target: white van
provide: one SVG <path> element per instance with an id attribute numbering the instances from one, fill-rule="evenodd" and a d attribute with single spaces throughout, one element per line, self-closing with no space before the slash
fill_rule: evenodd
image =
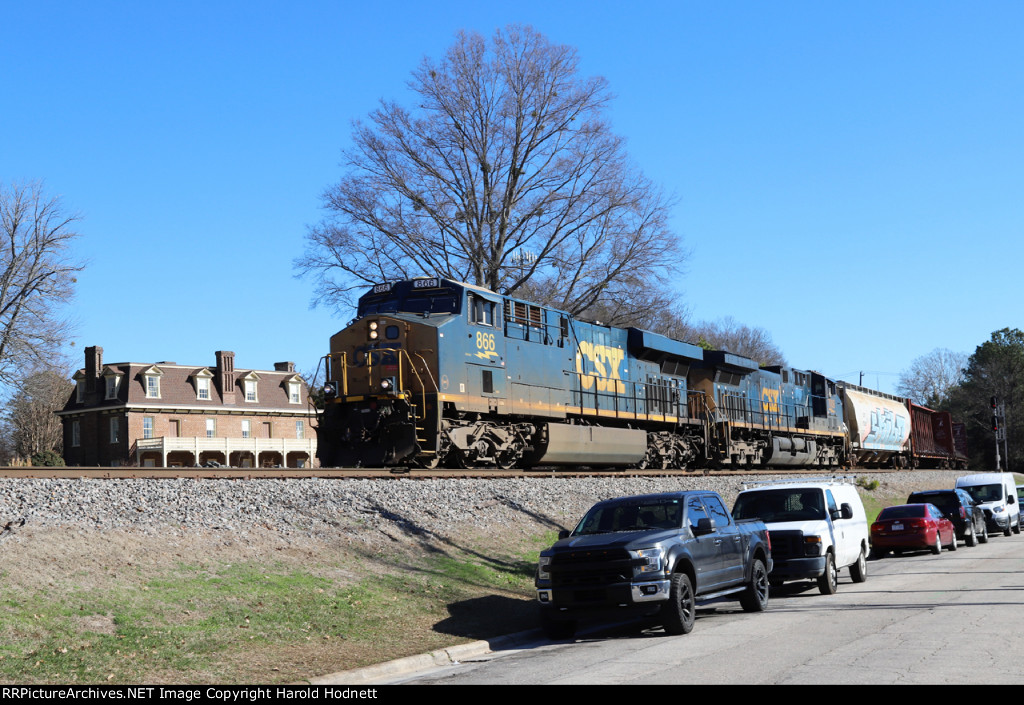
<path id="1" fill-rule="evenodd" d="M 984 512 L 989 531 L 1002 531 L 1005 536 L 1010 536 L 1011 532 L 1020 534 L 1020 507 L 1017 497 L 1017 492 L 1013 473 L 994 472 L 968 475 L 957 478 L 955 486 L 968 492 L 972 498 Z"/>
<path id="2" fill-rule="evenodd" d="M 865 511 L 855 486 L 840 477 L 807 480 L 764 483 L 743 491 L 738 496 L 732 512 L 734 519 L 760 518 L 768 526 L 774 565 L 769 577 L 771 584 L 778 585 L 788 580 L 815 579 L 822 594 L 833 594 L 837 591 L 839 570 L 848 566 L 853 582 L 865 582 L 867 575 L 867 558 L 869 547 L 869 532 Z"/>

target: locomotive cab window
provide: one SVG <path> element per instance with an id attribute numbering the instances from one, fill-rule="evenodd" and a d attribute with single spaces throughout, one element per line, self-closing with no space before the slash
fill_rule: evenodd
<path id="1" fill-rule="evenodd" d="M 469 308 L 470 322 L 478 325 L 493 326 L 495 325 L 494 317 L 496 304 L 479 296 L 471 294 L 469 298 Z"/>

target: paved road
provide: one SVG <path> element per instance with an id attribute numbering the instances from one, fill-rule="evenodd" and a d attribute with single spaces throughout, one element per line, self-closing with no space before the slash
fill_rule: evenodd
<path id="1" fill-rule="evenodd" d="M 934 555 L 923 553 L 869 562 L 868 581 L 854 585 L 844 569 L 837 595 L 824 597 L 811 584 L 789 584 L 773 591 L 767 613 L 746 615 L 733 603 L 720 603 L 716 608 L 700 612 L 692 634 L 671 638 L 659 630 L 643 630 L 636 626 L 580 634 L 575 642 L 543 643 L 403 679 L 407 683 L 458 684 L 666 684 L 678 683 L 727 684 L 922 684 L 955 683 L 989 684 L 1021 682 L 1020 651 L 1024 649 L 1024 535 L 998 536 L 987 544 Z"/>

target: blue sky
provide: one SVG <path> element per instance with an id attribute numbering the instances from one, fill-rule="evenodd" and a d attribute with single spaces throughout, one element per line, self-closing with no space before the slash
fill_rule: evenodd
<path id="1" fill-rule="evenodd" d="M 617 97 L 609 116 L 639 168 L 678 199 L 672 225 L 692 254 L 673 283 L 697 319 L 733 318 L 768 330 L 792 365 L 858 381 L 892 392 L 899 372 L 937 346 L 969 353 L 1000 327 L 1022 327 L 1019 290 L 1024 107 L 1024 4 L 1017 2 L 515 2 L 18 2 L 2 0 L 4 39 L 0 44 L 0 182 L 39 179 L 81 217 L 79 255 L 89 263 L 77 286 L 75 362 L 86 345 L 101 345 L 107 361 L 171 361 L 212 365 L 214 350 L 234 350 L 238 368 L 267 368 L 286 359 L 309 371 L 347 318 L 308 308 L 314 283 L 293 277 L 292 260 L 303 252 L 306 227 L 320 219 L 319 193 L 341 177 L 340 152 L 349 143 L 351 121 L 365 117 L 381 98 L 408 100 L 404 83 L 423 56 L 439 57 L 461 28 L 486 34 L 511 22 L 531 24 L 553 41 L 577 47 L 583 75 L 605 75 Z"/>

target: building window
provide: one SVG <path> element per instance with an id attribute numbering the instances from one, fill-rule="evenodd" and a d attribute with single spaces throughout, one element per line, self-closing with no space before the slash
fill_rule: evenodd
<path id="1" fill-rule="evenodd" d="M 109 427 L 110 443 L 114 444 L 119 442 L 120 419 L 116 417 L 111 417 L 109 420 Z"/>
<path id="2" fill-rule="evenodd" d="M 241 424 L 242 432 L 242 438 L 247 439 L 251 437 L 251 424 L 250 420 L 242 420 Z"/>
<path id="3" fill-rule="evenodd" d="M 299 419 L 296 423 L 296 439 L 304 439 L 304 422 Z"/>
<path id="4" fill-rule="evenodd" d="M 295 404 L 300 403 L 301 399 L 300 394 L 300 384 L 297 382 L 290 382 L 288 386 L 289 388 L 289 402 Z"/>
<path id="5" fill-rule="evenodd" d="M 84 401 L 85 390 L 84 379 L 79 379 L 76 383 L 76 402 L 80 403 Z"/>
<path id="6" fill-rule="evenodd" d="M 112 375 L 105 378 L 106 388 L 106 392 L 105 399 L 110 400 L 115 399 L 117 396 L 119 377 L 115 375 Z"/>
<path id="7" fill-rule="evenodd" d="M 160 398 L 160 380 L 159 376 L 153 375 L 146 375 L 146 398 Z"/>
<path id="8" fill-rule="evenodd" d="M 197 398 L 200 400 L 210 400 L 210 379 L 205 377 L 199 377 L 197 380 Z"/>
<path id="9" fill-rule="evenodd" d="M 148 416 L 143 418 L 143 439 L 152 439 L 154 436 L 154 418 Z"/>
<path id="10" fill-rule="evenodd" d="M 80 446 L 81 436 L 81 430 L 80 421 L 74 420 L 71 425 L 71 444 L 74 448 Z"/>
<path id="11" fill-rule="evenodd" d="M 206 438 L 216 438 L 216 420 L 212 418 L 208 418 L 206 421 Z"/>
<path id="12" fill-rule="evenodd" d="M 245 380 L 243 384 L 244 384 L 245 401 L 250 402 L 254 402 L 258 401 L 257 396 L 257 383 L 253 380 Z"/>

